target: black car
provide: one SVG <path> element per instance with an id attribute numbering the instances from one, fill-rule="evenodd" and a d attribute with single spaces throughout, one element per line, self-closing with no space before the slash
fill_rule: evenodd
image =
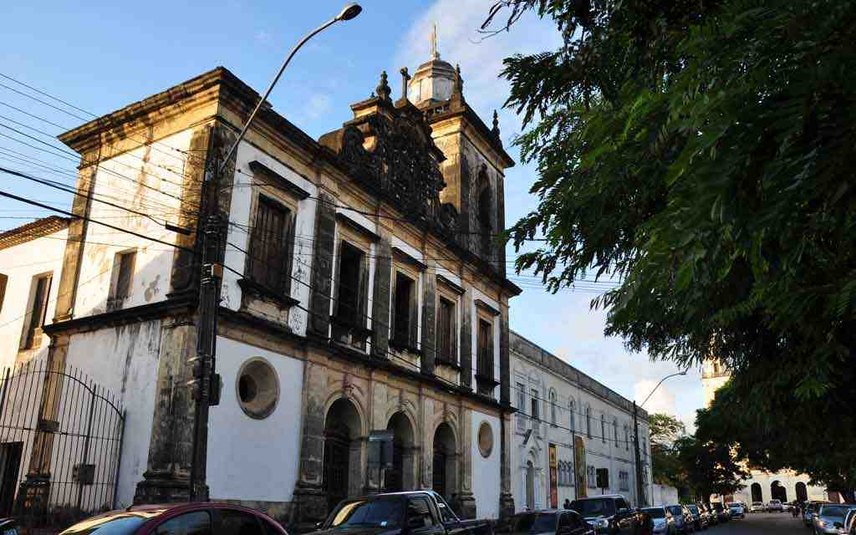
<path id="1" fill-rule="evenodd" d="M 493 528 L 489 522 L 476 520 L 464 521 L 460 520 L 441 496 L 434 491 L 411 491 L 409 492 L 386 493 L 346 500 L 339 503 L 324 522 L 318 525 L 319 530 L 311 533 L 315 535 L 405 535 L 487 535 L 493 535 Z"/>
<path id="2" fill-rule="evenodd" d="M 645 528 L 645 517 L 637 510 L 631 509 L 625 498 L 620 495 L 605 495 L 588 498 L 577 499 L 571 502 L 571 509 L 579 513 L 597 532 L 612 535 L 635 535 Z"/>
<path id="3" fill-rule="evenodd" d="M 496 527 L 496 533 L 515 535 L 594 535 L 596 531 L 574 510 L 541 510 L 535 511 L 518 513 L 505 520 Z"/>

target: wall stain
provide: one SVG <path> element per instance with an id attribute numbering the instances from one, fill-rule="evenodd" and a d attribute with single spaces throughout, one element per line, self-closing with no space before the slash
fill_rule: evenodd
<path id="1" fill-rule="evenodd" d="M 156 297 L 159 292 L 159 288 L 158 286 L 161 275 L 159 274 L 148 284 L 145 290 L 144 294 L 144 298 L 146 302 L 150 302 Z"/>

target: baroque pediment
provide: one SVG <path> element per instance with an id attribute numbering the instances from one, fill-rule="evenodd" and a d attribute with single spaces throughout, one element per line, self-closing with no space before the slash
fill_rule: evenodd
<path id="1" fill-rule="evenodd" d="M 321 143 L 337 153 L 340 161 L 354 179 L 413 219 L 431 222 L 441 227 L 451 229 L 457 224 L 457 214 L 441 204 L 439 194 L 445 185 L 440 165 L 445 158 L 431 137 L 431 129 L 422 112 L 404 99 L 394 104 L 387 95 L 378 96 L 352 106 L 357 117 L 343 125 L 341 129 L 321 137 Z"/>

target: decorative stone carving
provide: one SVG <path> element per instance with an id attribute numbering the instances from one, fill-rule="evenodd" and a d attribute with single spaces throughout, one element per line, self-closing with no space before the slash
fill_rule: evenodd
<path id="1" fill-rule="evenodd" d="M 439 226 L 458 223 L 454 214 L 444 214 L 439 201 L 439 193 L 445 186 L 439 162 L 445 159 L 441 151 L 434 145 L 430 129 L 421 112 L 407 102 L 397 108 L 386 104 L 385 98 L 378 98 L 378 109 L 376 113 L 353 120 L 343 128 L 337 153 L 354 177 L 375 190 L 388 201 L 416 220 L 428 221 Z"/>

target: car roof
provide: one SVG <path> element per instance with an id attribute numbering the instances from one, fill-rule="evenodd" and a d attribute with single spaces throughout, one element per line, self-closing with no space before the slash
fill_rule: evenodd
<path id="1" fill-rule="evenodd" d="M 601 499 L 605 498 L 610 499 L 615 499 L 619 498 L 626 499 L 624 495 L 618 494 L 607 494 L 603 495 L 578 498 L 572 501 L 583 501 Z"/>

